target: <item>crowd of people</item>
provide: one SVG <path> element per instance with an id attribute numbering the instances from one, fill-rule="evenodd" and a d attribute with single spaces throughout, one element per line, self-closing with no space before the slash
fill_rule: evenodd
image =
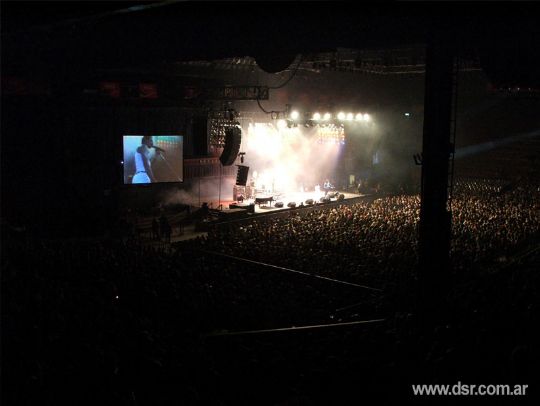
<path id="1" fill-rule="evenodd" d="M 396 278 L 414 269 L 416 258 L 417 228 L 420 210 L 419 195 L 399 195 L 364 201 L 350 205 L 344 205 L 305 212 L 297 211 L 286 217 L 256 220 L 240 225 L 234 223 L 213 228 L 203 241 L 185 243 L 191 245 L 195 244 L 209 251 L 215 251 L 332 277 L 338 277 L 357 282 L 372 281 L 381 285 L 396 283 Z M 452 222 L 452 240 L 451 255 L 454 267 L 460 269 L 468 267 L 475 263 L 496 258 L 503 260 L 525 241 L 538 234 L 540 221 L 540 194 L 532 188 L 519 187 L 505 193 L 495 190 L 489 195 L 470 194 L 462 181 L 451 202 Z M 492 184 L 488 181 L 482 190 L 487 191 Z"/>
<path id="2" fill-rule="evenodd" d="M 278 404 L 285 401 L 309 404 L 328 395 L 325 384 L 340 391 L 357 390 L 360 379 L 367 392 L 391 398 L 408 389 L 398 383 L 422 378 L 422 382 L 462 375 L 476 380 L 491 376 L 510 379 L 532 376 L 534 362 L 538 361 L 537 334 L 530 326 L 539 321 L 539 279 L 532 263 L 538 263 L 538 252 L 516 263 L 514 255 L 537 244 L 540 220 L 540 194 L 533 188 L 479 196 L 458 192 L 452 199 L 453 231 L 452 256 L 454 267 L 471 271 L 450 294 L 456 306 L 453 318 L 427 332 L 415 326 L 409 299 L 414 291 L 419 196 L 413 195 L 389 196 L 347 205 L 291 211 L 290 215 L 212 227 L 207 236 L 177 244 L 153 246 L 137 239 L 52 241 L 34 239 L 22 230 L 4 229 L 2 264 L 3 360 L 5 394 L 9 404 L 56 404 L 65 400 L 75 404 L 248 404 Z M 386 321 L 357 327 L 228 336 L 229 332 L 345 322 L 381 318 Z M 381 289 L 376 291 L 293 273 L 289 269 Z M 500 336 L 500 322 L 517 334 Z M 495 263 L 502 269 L 498 273 L 487 265 Z M 388 388 L 401 388 L 393 394 Z"/>
<path id="3" fill-rule="evenodd" d="M 215 251 L 307 272 L 361 283 L 366 277 L 373 282 L 378 281 L 383 274 L 392 269 L 392 265 L 400 261 L 405 267 L 414 265 L 415 230 L 418 211 L 418 197 L 398 196 L 350 205 L 343 205 L 331 208 L 306 211 L 299 210 L 292 213 L 289 217 L 271 218 L 256 220 L 240 225 L 233 223 L 211 229 L 207 237 L 200 241 L 190 241 L 183 244 L 190 247 L 197 247 L 209 251 Z M 393 232 L 398 232 L 401 238 L 390 238 Z"/>
<path id="4" fill-rule="evenodd" d="M 467 178 L 458 178 L 455 183 L 454 190 L 459 193 L 463 195 L 478 195 L 489 196 L 498 193 L 502 191 L 504 187 L 511 183 L 502 179 Z"/>
<path id="5" fill-rule="evenodd" d="M 494 193 L 486 197 L 479 196 L 459 195 L 452 201 L 453 231 L 452 251 L 458 266 L 469 266 L 473 263 L 489 258 L 494 258 L 503 260 L 525 241 L 534 236 L 538 236 L 540 220 L 540 194 L 532 188 L 520 187 L 506 193 Z"/>

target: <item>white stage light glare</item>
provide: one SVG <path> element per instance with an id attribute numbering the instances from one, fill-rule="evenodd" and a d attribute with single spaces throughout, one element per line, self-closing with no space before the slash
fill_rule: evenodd
<path id="1" fill-rule="evenodd" d="M 279 119 L 277 122 L 277 127 L 280 129 L 286 128 L 287 127 L 287 123 L 286 120 L 282 119 Z"/>
<path id="2" fill-rule="evenodd" d="M 348 113 L 347 115 L 347 119 L 348 121 L 352 121 L 354 116 L 353 113 Z"/>
<path id="3" fill-rule="evenodd" d="M 366 121 L 370 121 L 370 117 L 367 113 L 365 114 L 364 115 L 364 120 Z"/>
<path id="4" fill-rule="evenodd" d="M 356 121 L 361 121 L 363 120 L 363 116 L 362 113 L 357 113 L 355 117 Z"/>
<path id="5" fill-rule="evenodd" d="M 291 112 L 290 117 L 293 120 L 297 120 L 299 117 L 299 112 L 295 110 Z"/>
<path id="6" fill-rule="evenodd" d="M 345 120 L 346 116 L 347 115 L 343 112 L 339 112 L 337 116 L 338 120 Z"/>
<path id="7" fill-rule="evenodd" d="M 321 118 L 321 117 L 320 113 L 316 112 L 315 114 L 314 112 L 313 119 L 314 120 L 320 120 Z"/>
<path id="8" fill-rule="evenodd" d="M 327 113 L 324 114 L 324 120 L 326 121 L 330 120 L 332 116 L 331 115 L 331 114 L 327 112 Z"/>

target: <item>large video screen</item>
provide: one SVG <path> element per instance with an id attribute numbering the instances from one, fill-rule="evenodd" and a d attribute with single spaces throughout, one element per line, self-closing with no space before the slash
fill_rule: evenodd
<path id="1" fill-rule="evenodd" d="M 168 182 L 183 182 L 183 136 L 175 135 L 125 135 L 123 138 L 123 152 L 124 184 L 144 184 Z"/>

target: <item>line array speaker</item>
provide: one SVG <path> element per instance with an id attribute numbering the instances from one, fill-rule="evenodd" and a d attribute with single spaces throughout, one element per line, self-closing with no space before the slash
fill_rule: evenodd
<path id="1" fill-rule="evenodd" d="M 238 186 L 246 186 L 248 176 L 249 168 L 248 166 L 241 165 L 237 165 L 238 169 L 237 171 L 236 184 Z"/>
<path id="2" fill-rule="evenodd" d="M 241 131 L 240 127 L 234 126 L 236 127 L 228 127 L 225 131 L 225 143 L 224 148 L 220 157 L 220 160 L 223 166 L 228 166 L 232 165 L 235 161 L 238 155 L 241 143 Z"/>

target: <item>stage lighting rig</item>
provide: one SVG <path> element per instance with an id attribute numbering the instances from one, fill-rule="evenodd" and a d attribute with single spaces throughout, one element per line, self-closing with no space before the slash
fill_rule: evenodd
<path id="1" fill-rule="evenodd" d="M 307 128 L 314 127 L 319 127 L 323 128 L 328 127 L 338 127 L 347 124 L 347 126 L 371 122 L 372 120 L 370 115 L 366 113 L 357 113 L 342 111 L 336 112 L 338 113 L 328 111 L 324 113 L 317 112 L 300 112 L 297 110 L 291 110 L 288 104 L 286 111 L 270 111 L 266 113 L 271 114 L 271 119 L 277 121 L 277 124 L 278 129 L 299 127 L 299 125 Z"/>
<path id="2" fill-rule="evenodd" d="M 234 108 L 231 102 L 221 103 L 221 106 L 208 112 L 207 121 L 204 126 L 209 135 L 209 145 L 216 147 L 223 147 L 225 144 L 225 136 L 226 130 L 232 127 L 236 127 L 240 125 L 239 121 L 240 113 L 234 109 Z"/>

